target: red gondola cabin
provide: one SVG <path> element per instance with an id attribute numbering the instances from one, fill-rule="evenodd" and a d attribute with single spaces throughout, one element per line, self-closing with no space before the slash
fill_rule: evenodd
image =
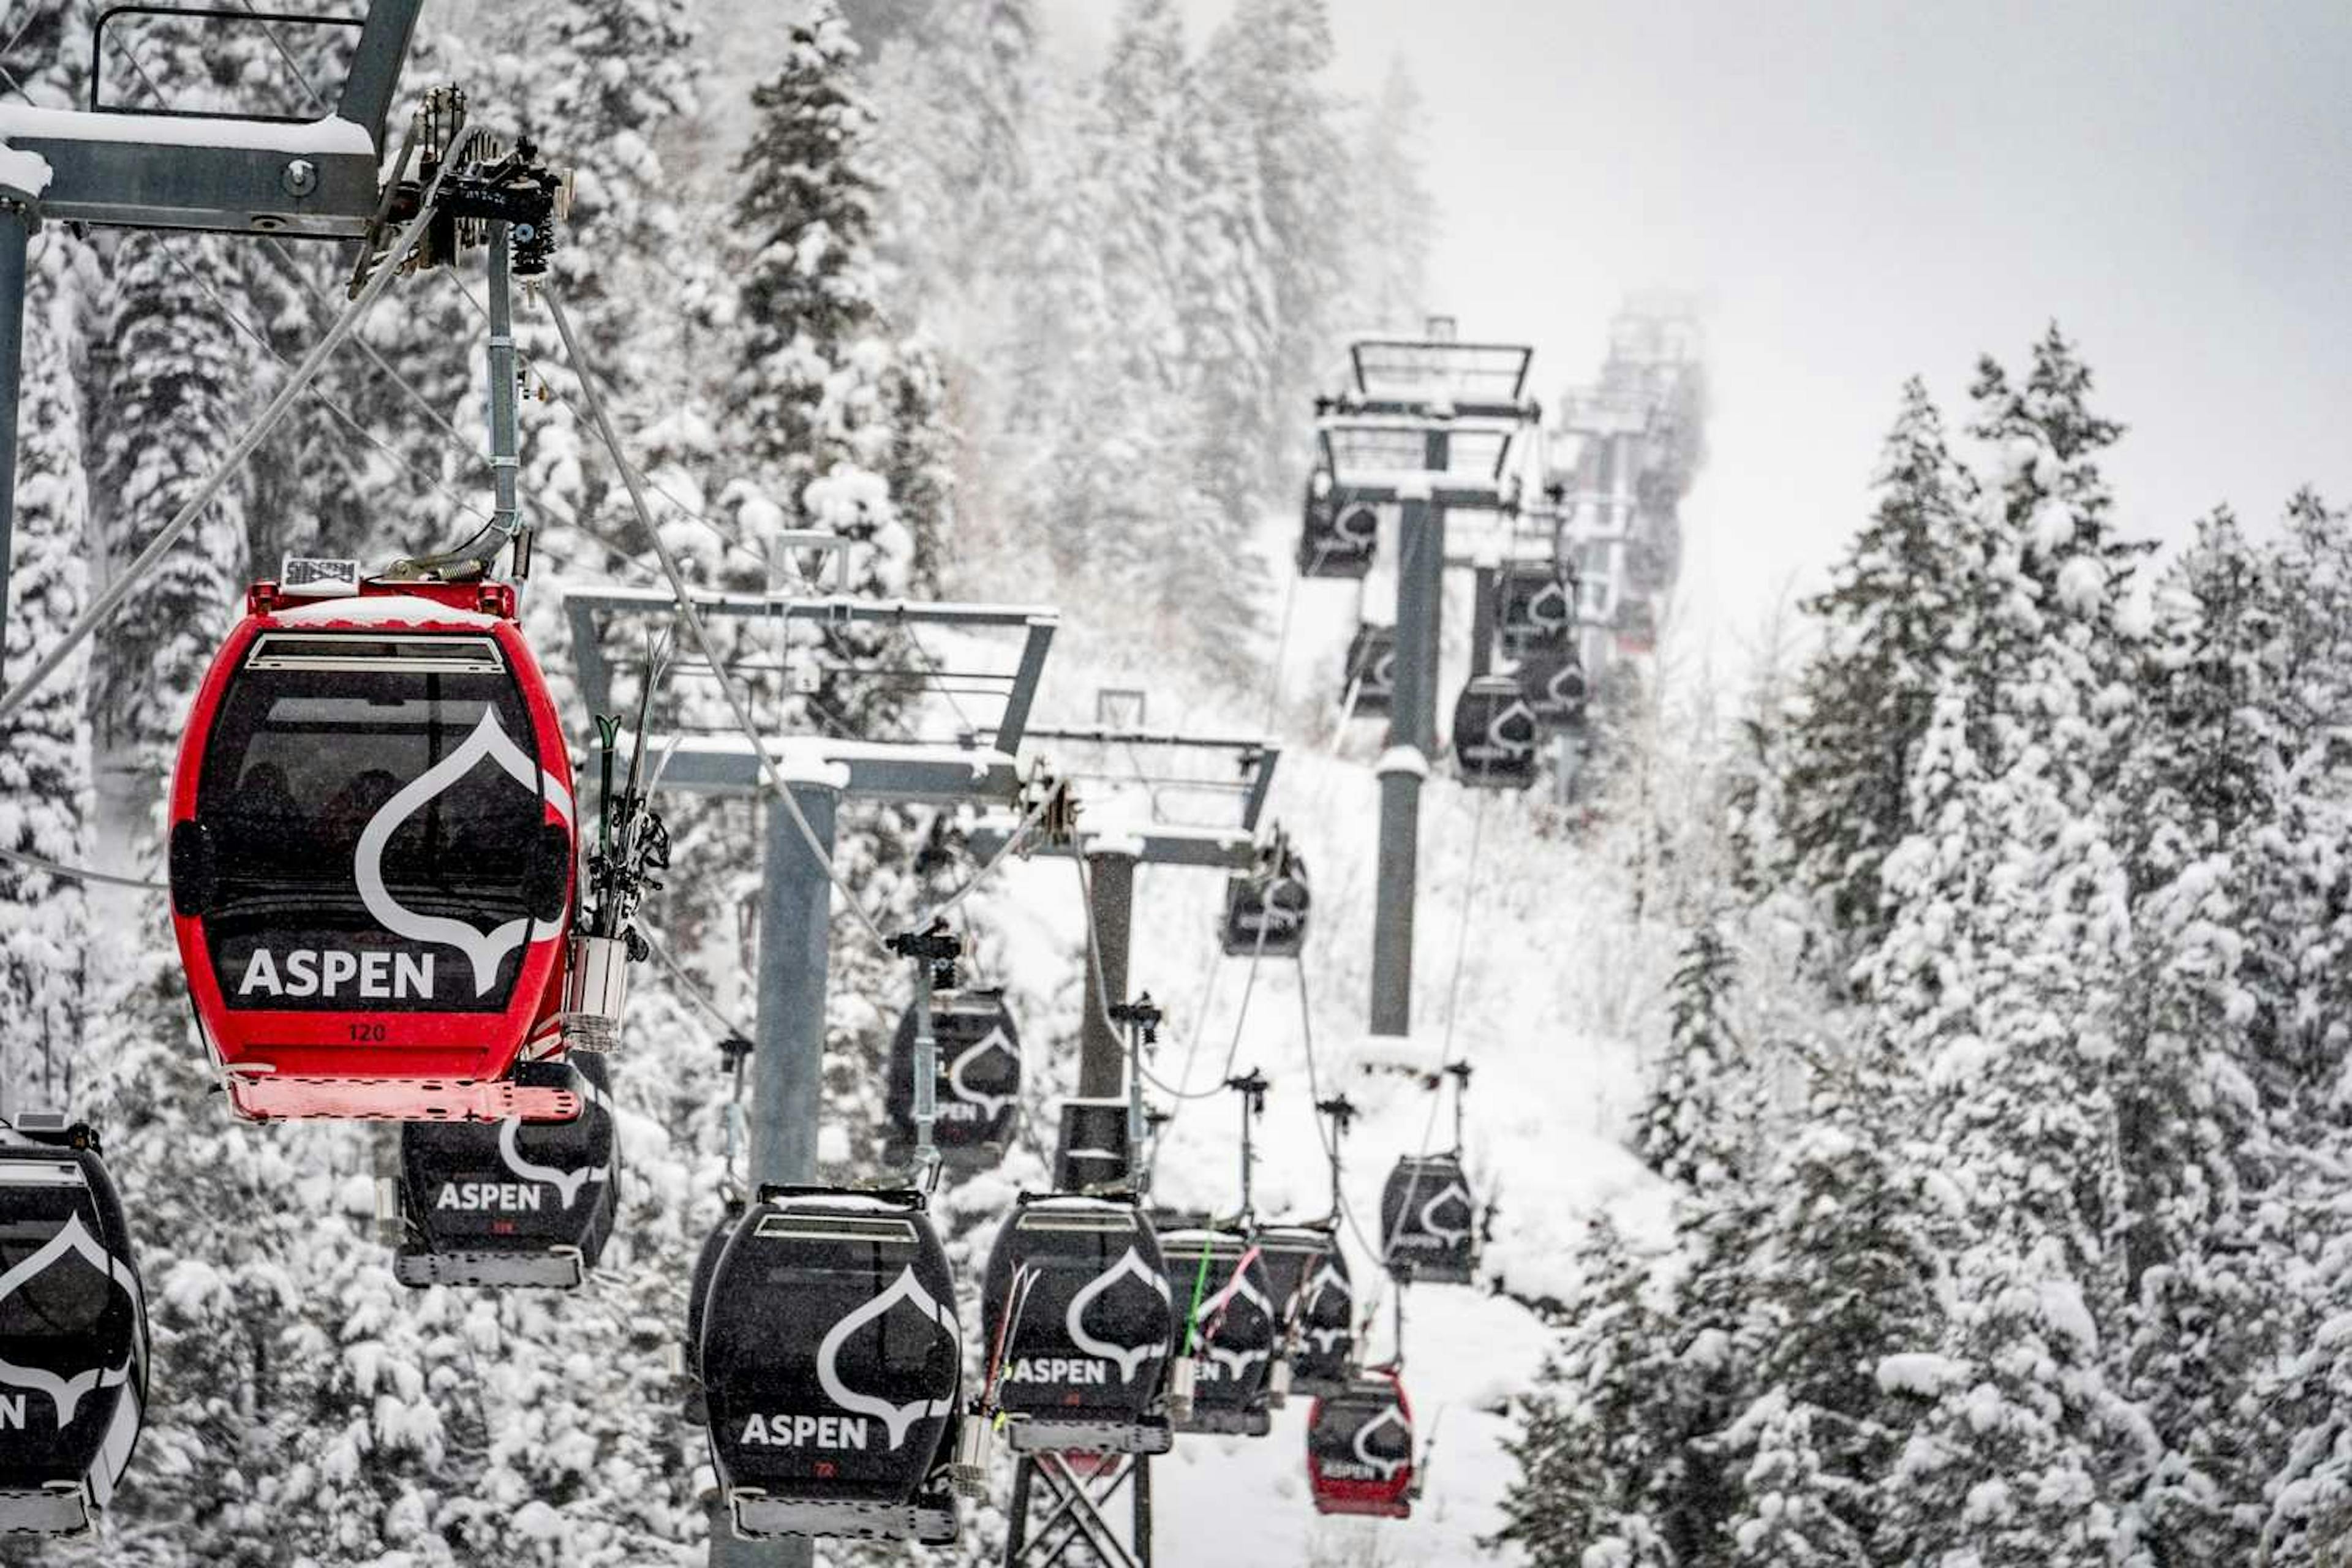
<path id="1" fill-rule="evenodd" d="M 1307 1460 L 1311 1492 L 1318 1513 L 1401 1519 L 1409 1517 L 1417 1488 L 1412 1411 L 1399 1379 L 1391 1370 L 1370 1369 L 1344 1390 L 1318 1398 L 1309 1415 Z"/>
<path id="2" fill-rule="evenodd" d="M 578 1112 L 577 1097 L 557 1087 L 509 1081 L 529 1041 L 553 1042 L 572 894 L 575 823 L 570 757 L 544 679 L 517 625 L 514 589 L 503 584 L 363 584 L 335 597 L 306 597 L 259 583 L 202 684 L 179 753 L 171 806 L 170 867 L 176 937 L 200 1028 L 238 1115 L 250 1119 L 326 1117 L 428 1120 L 564 1119 Z"/>

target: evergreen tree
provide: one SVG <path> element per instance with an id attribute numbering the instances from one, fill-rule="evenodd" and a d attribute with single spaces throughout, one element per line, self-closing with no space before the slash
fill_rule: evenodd
<path id="1" fill-rule="evenodd" d="M 1347 270 L 1341 246 L 1353 228 L 1348 208 L 1347 150 L 1338 126 L 1338 104 L 1322 79 L 1337 55 L 1327 0 L 1244 0 L 1211 40 L 1202 66 L 1211 118 L 1231 125 L 1244 165 L 1253 175 L 1268 247 L 1263 256 L 1269 289 L 1263 329 L 1264 380 L 1271 417 L 1246 428 L 1234 448 L 1253 458 L 1244 470 L 1263 487 L 1289 477 L 1287 458 L 1296 451 L 1297 414 L 1327 378 L 1339 325 L 1334 309 L 1346 296 Z"/>
<path id="2" fill-rule="evenodd" d="M 1961 1366 L 1906 1445 L 1895 1513 L 1911 1563 L 1937 1563 L 1965 1548 L 1988 1563 L 2105 1563 L 2122 1529 L 2116 1501 L 2132 1424 L 2106 1377 L 2101 1325 L 2116 1326 L 2124 1292 L 2114 1021 L 2130 934 L 2127 882 L 2100 790 L 2112 773 L 2117 698 L 2110 679 L 2124 664 L 2114 607 L 2126 554 L 2106 534 L 2106 497 L 2089 458 L 2114 431 L 2081 406 L 2089 379 L 2054 332 L 2039 345 L 2030 393 L 2014 395 L 1996 365 L 1979 376 L 1979 432 L 2006 438 L 1998 520 L 2017 542 L 2018 589 L 1965 628 L 1965 659 L 1946 677 L 1913 777 L 1915 832 L 1888 860 L 1887 881 L 1899 904 L 1874 984 L 1894 1040 L 1925 1069 L 1923 1119 L 1934 1157 L 1962 1196 L 1949 1351 Z"/>
<path id="3" fill-rule="evenodd" d="M 736 506 L 789 527 L 824 526 L 857 542 L 851 579 L 863 593 L 901 594 L 912 579 L 915 540 L 938 523 L 908 511 L 909 497 L 891 494 L 887 475 L 896 443 L 936 419 L 935 410 L 920 405 L 933 384 L 927 370 L 891 383 L 898 349 L 880 313 L 872 257 L 876 186 L 860 162 L 873 120 L 855 90 L 856 46 L 829 2 L 794 32 L 779 74 L 753 92 L 760 120 L 743 160 L 736 223 L 752 247 L 738 308 L 743 333 L 731 387 L 740 423 L 735 446 L 749 460 L 752 477 L 733 495 Z M 943 466 L 931 455 L 916 463 L 935 483 Z"/>
<path id="4" fill-rule="evenodd" d="M 237 241 L 133 231 L 114 250 L 106 318 L 91 368 L 96 518 L 110 574 L 121 572 L 194 493 L 231 445 L 257 401 L 254 391 L 259 351 L 240 333 L 235 319 L 251 317 Z M 99 735 L 131 775 L 157 786 L 167 774 L 196 687 L 220 640 L 237 615 L 251 570 L 247 530 L 253 483 L 249 471 L 233 475 L 179 543 L 135 584 L 95 654 Z M 131 101 L 187 110 L 246 112 L 276 107 L 285 89 L 257 30 L 158 17 L 142 30 Z"/>
<path id="5" fill-rule="evenodd" d="M 2134 973 L 2120 995 L 2119 1142 L 2130 1226 L 2124 1237 L 2131 1303 L 2124 1373 L 2162 1448 L 2138 1501 L 2139 1529 L 2171 1550 L 2194 1549 L 2200 1561 L 2251 1560 L 2257 1543 L 2250 1501 L 2264 1480 L 2259 1446 L 2210 1440 L 2230 1426 L 2251 1373 L 2280 1348 L 2278 1315 L 2260 1303 L 2269 1268 L 2244 1232 L 2249 1200 L 2269 1184 L 2270 1154 L 2260 1096 L 2246 1070 L 2242 1026 L 2258 1012 L 2237 889 L 2277 814 L 2263 758 L 2277 754 L 2269 700 L 2278 596 L 2264 562 L 2225 511 L 2206 521 L 2157 597 L 2164 608 L 2118 787 L 2136 900 Z"/>
<path id="6" fill-rule="evenodd" d="M 93 401 L 101 526 L 112 571 L 119 574 L 195 492 L 234 441 L 250 405 L 254 354 L 205 291 L 226 298 L 236 289 L 239 269 L 226 240 L 133 233 L 116 251 L 100 385 Z M 98 711 L 102 734 L 130 770 L 158 786 L 167 774 L 195 690 L 219 643 L 237 616 L 250 571 L 247 526 L 249 478 L 232 477 L 178 544 L 128 595 L 108 637 L 97 642 Z"/>
<path id="7" fill-rule="evenodd" d="M 1636 1149 L 1643 1163 L 1658 1174 L 1688 1189 L 1703 1192 L 1751 1173 L 1754 1141 L 1752 1101 L 1756 1089 L 1746 1052 L 1729 1017 L 1738 980 L 1738 962 L 1726 942 L 1718 916 L 1708 916 L 1691 931 L 1672 984 L 1670 1041 L 1653 1084 Z"/>
<path id="8" fill-rule="evenodd" d="M 1927 731 L 1937 676 L 1954 656 L 1973 583 L 1981 575 L 1980 550 L 1970 521 L 1973 484 L 1948 450 L 1939 414 L 1916 378 L 1905 385 L 1900 414 L 1885 445 L 1879 475 L 1880 499 L 1872 521 L 1850 549 L 1831 590 L 1806 602 L 1805 610 L 1824 623 L 1822 647 L 1805 674 L 1787 742 L 1790 756 L 1782 785 L 1783 832 L 1798 881 L 1822 898 L 1843 953 L 1867 952 L 1886 932 L 1880 882 L 1885 857 L 1912 827 L 1904 787 Z"/>
<path id="9" fill-rule="evenodd" d="M 80 615 L 89 598 L 90 545 L 83 446 L 84 416 L 77 378 L 82 353 L 80 300 L 95 267 L 87 248 L 60 229 L 41 241 L 24 302 L 25 332 L 5 668 L 20 679 Z M 9 1106 L 70 1107 L 77 1055 L 89 1014 L 90 915 L 79 884 L 16 862 L 0 862 L 0 1081 L 15 1091 Z M 0 847 L 68 866 L 88 863 L 92 792 L 91 737 L 87 691 L 88 644 L 70 657 L 0 733 Z"/>
<path id="10" fill-rule="evenodd" d="M 1870 1568 L 1866 1533 L 1852 1521 L 1860 1489 L 1850 1479 L 1829 1472 L 1817 1435 L 1818 1416 L 1811 1407 L 1791 1404 L 1784 1391 L 1776 1388 L 1753 1403 L 1726 1435 L 1726 1441 L 1748 1457 L 1739 1479 L 1745 1504 L 1728 1527 L 1728 1563 L 1790 1568 Z"/>
<path id="11" fill-rule="evenodd" d="M 1496 1543 L 1514 1545 L 1539 1568 L 1675 1568 L 1685 1563 L 1675 1533 L 1677 1480 L 1688 1458 L 1692 1425 L 1676 1406 L 1688 1376 L 1671 1348 L 1678 1323 L 1654 1305 L 1652 1268 L 1603 1218 L 1596 1223 L 1580 1255 L 1580 1280 L 1559 1346 L 1544 1366 L 1534 1392 L 1517 1402 L 1522 1431 L 1507 1447 L 1520 1471 L 1503 1505 L 1507 1523 Z"/>
<path id="12" fill-rule="evenodd" d="M 1901 1549 L 1881 1528 L 1888 1513 L 1885 1482 L 1923 1400 L 1940 1387 L 1945 1224 L 1928 1190 L 1927 1157 L 1903 1134 L 1893 1064 L 1875 1062 L 1852 1068 L 1845 1090 L 1817 1097 L 1808 1124 L 1797 1131 L 1763 1184 L 1766 1208 L 1750 1277 L 1761 1342 L 1752 1380 L 1764 1392 L 1718 1440 L 1739 1468 L 1740 1501 L 1727 1529 L 1739 1563 L 1890 1561 Z"/>
<path id="13" fill-rule="evenodd" d="M 1412 333 L 1423 329 L 1426 315 L 1428 260 L 1438 219 L 1419 149 L 1427 133 L 1423 100 L 1402 56 L 1392 60 L 1379 94 L 1358 110 L 1349 201 L 1349 231 L 1370 240 L 1349 247 L 1349 319 L 1334 323 L 1343 331 L 1364 330 Z"/>

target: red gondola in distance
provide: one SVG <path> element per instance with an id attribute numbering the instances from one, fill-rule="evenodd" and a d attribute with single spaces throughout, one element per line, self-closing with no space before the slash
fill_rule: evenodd
<path id="1" fill-rule="evenodd" d="M 1396 1519 L 1409 1518 L 1418 1489 L 1412 1410 L 1397 1373 L 1391 1368 L 1371 1368 L 1344 1389 L 1318 1398 L 1309 1413 L 1307 1462 L 1311 1496 L 1318 1513 Z"/>
<path id="2" fill-rule="evenodd" d="M 579 1111 L 576 1096 L 557 1088 L 509 1082 L 517 1059 L 555 1045 L 574 876 L 575 821 L 571 760 L 545 680 L 517 625 L 515 590 L 505 583 L 362 583 L 332 597 L 310 596 L 262 582 L 206 674 L 181 743 L 171 804 L 170 858 L 175 933 L 200 1028 L 238 1115 L 254 1120 L 313 1117 L 426 1120 L 567 1119 Z"/>

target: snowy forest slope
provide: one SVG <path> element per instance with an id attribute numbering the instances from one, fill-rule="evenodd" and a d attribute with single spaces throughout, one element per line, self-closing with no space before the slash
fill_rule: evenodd
<path id="1" fill-rule="evenodd" d="M 1265 1444 L 1192 1443 L 1163 1469 L 1167 1561 L 1458 1562 L 1486 1551 L 1580 1568 L 1774 1564 L 2326 1564 L 2352 1539 L 2352 1417 L 2343 1364 L 2346 995 L 2352 522 L 2312 496 L 2268 536 L 2217 515 L 2181 560 L 2158 563 L 2123 533 L 2096 459 L 2115 441 L 2079 350 L 2053 329 L 2010 369 L 1987 361 L 1958 434 L 1916 387 L 1901 400 L 1873 514 L 1804 634 L 1728 692 L 1689 681 L 1615 714 L 1625 763 L 1573 821 L 1533 802 L 1428 793 L 1414 1052 L 1473 1062 L 1471 1163 L 1499 1205 L 1485 1291 L 1414 1291 L 1407 1372 L 1439 1446 L 1422 1517 L 1392 1530 L 1318 1524 L 1302 1497 L 1297 1411 Z M 538 0 L 435 10 L 408 84 L 456 78 L 580 172 L 559 278 L 658 494 L 662 533 L 707 581 L 765 587 L 793 527 L 846 534 L 858 588 L 1058 602 L 1067 616 L 1045 714 L 1087 719 L 1096 686 L 1148 687 L 1155 721 L 1275 732 L 1287 750 L 1273 805 L 1316 868 L 1317 930 L 1298 970 L 1213 962 L 1213 879 L 1144 873 L 1136 974 L 1172 1014 L 1155 1070 L 1199 1089 L 1228 1060 L 1274 1078 L 1261 1207 L 1320 1206 L 1311 1094 L 1342 1083 L 1368 1110 L 1350 1143 L 1350 1206 L 1365 1218 L 1388 1160 L 1427 1142 L 1431 1100 L 1412 1077 L 1364 1070 L 1374 738 L 1332 714 L 1342 622 L 1307 588 L 1276 668 L 1286 579 L 1264 540 L 1297 496 L 1307 410 L 1345 328 L 1418 317 L 1418 253 L 1352 243 L 1352 211 L 1429 220 L 1406 79 L 1368 106 L 1328 89 L 1333 19 L 1323 0 L 1244 0 L 1211 37 L 1188 38 L 1171 0 L 1126 0 L 1099 61 L 1056 58 L 1024 0 L 812 5 L 805 28 L 737 36 L 689 0 Z M 0 868 L 0 1077 L 98 1119 L 128 1190 L 155 1318 L 158 1405 L 109 1534 L 53 1559 L 292 1565 L 697 1562 L 703 1459 L 662 1358 L 681 1327 L 687 1261 L 719 1212 L 722 1021 L 662 980 L 641 988 L 620 1079 L 626 1209 L 603 1279 L 562 1299 L 397 1289 L 369 1224 L 376 1131 L 229 1125 L 190 1037 L 161 900 Z M 447 277 L 405 279 L 301 414 L 0 747 L 0 842 L 63 862 L 158 872 L 157 793 L 196 673 L 250 579 L 290 548 L 383 560 L 447 537 L 481 496 L 479 308 Z M 49 230 L 37 253 L 8 665 L 24 668 L 203 475 L 331 310 L 334 268 L 278 246 Z M 1046 1108 L 1072 1079 L 1084 937 L 1068 866 L 1016 862 L 973 903 L 980 971 L 1012 986 L 1037 1049 L 1022 1149 L 942 1200 L 969 1279 L 1016 1184 L 1040 1184 Z M 542 530 L 530 628 L 562 676 L 564 582 L 651 581 L 647 555 L 541 315 L 530 311 L 526 490 Z M 678 868 L 649 914 L 722 1015 L 745 1011 L 759 834 L 746 804 L 678 801 Z M 881 1056 L 900 983 L 841 920 L 828 1026 L 826 1174 L 875 1175 Z M 188 108 L 294 89 L 275 52 L 156 23 L 141 89 Z M 854 822 L 840 861 L 886 922 L 956 874 L 913 813 Z M 70 102 L 81 87 L 84 0 L 23 0 L 0 62 L 36 102 Z M 1233 1106 L 1219 1097 L 1183 1110 L 1160 1158 L 1163 1196 L 1223 1205 L 1234 1195 Z M 756 691 L 775 723 L 888 731 L 940 716 L 869 682 Z M 1002 1519 L 980 1517 L 963 1555 L 986 1561 Z M 708 722 L 707 694 L 681 693 L 668 717 Z"/>

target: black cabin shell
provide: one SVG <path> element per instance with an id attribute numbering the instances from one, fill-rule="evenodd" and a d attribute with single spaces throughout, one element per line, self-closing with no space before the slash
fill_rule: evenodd
<path id="1" fill-rule="evenodd" d="M 984 1332 L 999 1407 L 1045 1426 L 1140 1427 L 1157 1403 L 1173 1332 L 1172 1288 L 1153 1226 L 1133 1201 L 1056 1194 L 1024 1198 L 1002 1228 L 990 1254 L 982 1289 Z"/>
<path id="2" fill-rule="evenodd" d="M 135 1447 L 148 1399 L 149 1337 L 143 1295 L 134 1264 L 123 1205 L 87 1127 L 59 1125 L 22 1131 L 0 1125 L 0 1532 L 63 1533 L 86 1528 L 92 1512 L 109 1504 Z"/>
<path id="3" fill-rule="evenodd" d="M 1481 1215 L 1458 1155 L 1442 1154 L 1402 1157 L 1384 1186 L 1381 1204 L 1381 1241 L 1383 1255 L 1392 1271 L 1432 1283 L 1468 1283 L 1474 1276 Z"/>
<path id="4" fill-rule="evenodd" d="M 918 1194 L 846 1194 L 784 1188 L 766 1190 L 732 1230 L 718 1262 L 703 1310 L 698 1361 L 704 1380 L 714 1464 L 725 1487 L 757 1489 L 768 1497 L 839 1503 L 906 1504 L 925 1488 L 950 1439 L 961 1363 L 954 1290 L 946 1255 Z"/>
<path id="5" fill-rule="evenodd" d="M 933 1142 L 946 1158 L 960 1166 L 989 1165 L 1000 1157 L 1018 1115 L 1023 1074 L 1019 1029 L 999 990 L 970 989 L 935 994 L 931 1004 L 937 1083 Z M 892 1042 L 887 1085 L 887 1105 L 894 1158 L 902 1161 L 917 1137 L 914 1100 L 915 1013 L 911 1005 L 902 1015 Z"/>
<path id="6" fill-rule="evenodd" d="M 416 1288 L 434 1284 L 577 1287 L 595 1267 L 613 1228 L 618 1203 L 618 1143 L 607 1066 L 602 1055 L 583 1053 L 570 1058 L 567 1085 L 580 1096 L 582 1112 L 571 1121 L 403 1122 L 401 1130 L 402 1192 L 410 1237 L 396 1254 L 395 1275 L 404 1283 Z"/>

